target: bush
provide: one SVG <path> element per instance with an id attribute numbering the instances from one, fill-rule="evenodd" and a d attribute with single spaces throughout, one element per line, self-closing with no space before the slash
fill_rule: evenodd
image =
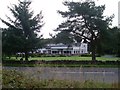
<path id="1" fill-rule="evenodd" d="M 84 57 L 91 57 L 93 55 L 89 54 L 82 54 L 79 56 Z"/>
<path id="2" fill-rule="evenodd" d="M 79 56 L 84 57 L 92 57 L 92 54 L 82 54 Z M 101 55 L 97 54 L 96 53 L 96 57 L 101 57 Z"/>
<path id="3" fill-rule="evenodd" d="M 35 54 L 30 54 L 31 57 L 61 57 L 72 56 L 70 55 L 58 54 L 45 54 L 33 53 Z"/>
<path id="4" fill-rule="evenodd" d="M 52 55 L 54 54 L 43 54 L 38 56 L 39 58 L 39 56 L 42 57 L 66 57 L 66 55 L 59 54 L 61 55 L 57 54 Z"/>
<path id="5" fill-rule="evenodd" d="M 96 54 L 96 57 L 101 57 L 101 55 L 100 54 Z"/>

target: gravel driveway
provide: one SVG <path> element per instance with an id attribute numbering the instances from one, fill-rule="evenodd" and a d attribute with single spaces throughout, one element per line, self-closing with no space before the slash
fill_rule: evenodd
<path id="1" fill-rule="evenodd" d="M 87 68 L 73 67 L 72 68 L 68 67 L 3 67 L 3 69 L 16 70 L 23 72 L 29 76 L 27 77 L 34 77 L 40 79 L 53 79 L 68 80 L 75 80 L 79 81 L 90 80 L 94 80 L 98 82 L 100 82 L 113 83 L 118 82 L 118 70 L 120 69 L 116 68 L 93 68 L 93 67 L 91 68 Z"/>

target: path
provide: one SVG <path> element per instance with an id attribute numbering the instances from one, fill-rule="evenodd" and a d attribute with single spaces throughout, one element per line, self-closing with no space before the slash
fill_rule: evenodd
<path id="1" fill-rule="evenodd" d="M 67 67 L 3 67 L 3 69 L 8 69 L 13 70 L 13 69 L 24 72 L 24 73 L 28 74 L 29 77 L 34 77 L 40 79 L 51 79 L 55 78 L 53 79 L 68 80 L 75 80 L 79 81 L 90 80 L 94 80 L 98 82 L 104 82 L 111 83 L 118 82 L 118 68 L 92 68 L 94 67 L 90 68 L 86 68 L 74 67 L 75 68 L 71 67 L 73 68 Z"/>

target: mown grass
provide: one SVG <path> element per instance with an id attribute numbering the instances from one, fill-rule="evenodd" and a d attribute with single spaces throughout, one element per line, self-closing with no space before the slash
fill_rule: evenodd
<path id="1" fill-rule="evenodd" d="M 86 81 L 81 82 L 77 81 L 63 80 L 56 79 L 44 80 L 39 80 L 35 78 L 28 78 L 26 74 L 20 72 L 15 70 L 3 70 L 3 88 L 25 88 L 29 89 L 38 88 L 118 88 L 118 84 L 116 83 L 111 84 L 103 83 L 96 82 L 88 80 Z"/>
<path id="2" fill-rule="evenodd" d="M 52 67 L 50 66 L 54 67 L 58 66 L 56 67 L 81 67 L 79 66 L 88 67 L 115 67 L 115 68 L 119 66 L 116 64 L 76 64 L 78 63 L 74 64 L 64 64 L 66 63 L 61 64 L 57 63 L 58 64 L 53 63 L 55 64 L 50 63 L 52 64 L 44 64 L 46 63 L 38 64 L 37 63 L 33 64 L 28 63 L 27 65 L 27 63 L 23 64 L 25 63 L 21 64 L 23 63 L 15 64 L 17 63 L 11 64 L 7 63 L 3 63 L 3 66 L 23 66 L 21 67 L 25 66 L 23 67 L 28 66 L 32 67 L 37 66 L 44 66 L 44 67 L 48 66 Z M 91 61 L 91 57 L 87 57 L 73 56 L 68 56 L 70 57 L 67 56 L 65 57 L 31 57 L 30 56 L 29 61 L 35 61 L 33 60 L 42 61 L 40 60 L 49 61 L 58 61 L 56 60 L 60 61 L 64 60 L 65 61 L 69 60 L 70 62 L 70 60 L 75 61 Z M 97 57 L 97 61 L 116 61 L 120 60 L 120 58 L 115 57 L 109 58 L 111 57 Z M 6 58 L 6 60 L 16 61 L 20 61 L 21 56 L 20 58 L 19 56 L 16 60 L 16 57 L 11 57 L 11 59 Z"/>
<path id="3" fill-rule="evenodd" d="M 42 60 L 49 61 L 53 60 L 51 61 L 56 60 L 72 60 L 85 61 L 83 60 L 89 61 L 93 59 L 91 57 L 87 57 L 73 56 L 69 56 L 71 57 L 65 56 L 67 57 L 30 57 L 29 60 Z M 95 58 L 99 61 L 115 61 L 120 60 L 120 58 L 116 57 L 109 58 L 107 57 L 97 57 Z M 16 57 L 11 57 L 11 59 L 9 60 L 20 60 L 20 57 L 19 57 L 16 59 Z"/>

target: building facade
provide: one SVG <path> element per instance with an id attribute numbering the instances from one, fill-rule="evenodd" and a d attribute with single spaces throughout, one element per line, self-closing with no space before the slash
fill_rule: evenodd
<path id="1" fill-rule="evenodd" d="M 48 44 L 45 48 L 39 49 L 38 48 L 37 52 L 43 54 L 47 54 L 58 55 L 56 54 L 63 55 L 77 55 L 84 54 L 88 53 L 88 47 L 86 43 L 82 43 L 78 44 L 66 45 L 61 43 L 59 44 Z"/>

